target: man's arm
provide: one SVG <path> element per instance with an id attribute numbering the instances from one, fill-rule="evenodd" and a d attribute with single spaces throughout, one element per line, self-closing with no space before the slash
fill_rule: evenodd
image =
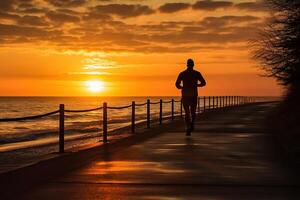
<path id="1" fill-rule="evenodd" d="M 198 77 L 198 81 L 201 83 L 196 85 L 199 87 L 204 87 L 206 84 L 206 82 L 201 73 L 199 71 Z"/>
<path id="2" fill-rule="evenodd" d="M 182 89 L 183 87 L 181 85 L 182 79 L 182 77 L 181 73 L 180 73 L 176 81 L 176 84 L 175 84 L 178 89 Z"/>

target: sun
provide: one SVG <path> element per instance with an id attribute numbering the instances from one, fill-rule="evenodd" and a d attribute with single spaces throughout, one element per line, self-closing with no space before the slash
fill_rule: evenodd
<path id="1" fill-rule="evenodd" d="M 95 80 L 88 80 L 90 81 L 86 81 L 85 84 L 87 88 L 87 90 L 94 93 L 101 92 L 105 89 L 105 86 L 103 81 Z"/>

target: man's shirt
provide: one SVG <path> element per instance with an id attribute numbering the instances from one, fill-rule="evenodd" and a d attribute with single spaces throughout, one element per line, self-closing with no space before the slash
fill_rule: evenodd
<path id="1" fill-rule="evenodd" d="M 181 87 L 181 82 L 183 83 L 182 86 L 182 96 L 198 96 L 198 91 L 197 89 L 198 85 L 198 81 L 200 82 L 200 86 L 203 85 L 203 87 L 206 83 L 201 73 L 195 70 L 191 70 L 187 69 L 179 74 L 179 75 L 176 82 L 176 87 L 180 89 Z"/>

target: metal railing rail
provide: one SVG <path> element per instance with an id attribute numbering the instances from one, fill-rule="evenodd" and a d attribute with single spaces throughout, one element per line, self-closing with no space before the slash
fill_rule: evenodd
<path id="1" fill-rule="evenodd" d="M 59 110 L 33 116 L 20 117 L 14 118 L 4 118 L 0 119 L 0 122 L 4 122 L 21 121 L 29 120 L 38 119 L 57 114 L 59 114 L 59 152 L 62 153 L 64 152 L 65 120 L 65 113 L 82 113 L 87 112 L 98 111 L 102 110 L 103 119 L 102 126 L 102 140 L 105 145 L 108 141 L 108 110 L 118 110 L 131 108 L 131 133 L 136 133 L 136 107 L 146 106 L 146 124 L 147 128 L 151 128 L 151 105 L 159 105 L 159 118 L 158 118 L 160 126 L 163 122 L 163 104 L 171 104 L 171 116 L 168 117 L 172 120 L 174 120 L 175 116 L 183 117 L 183 106 L 182 99 L 176 100 L 172 99 L 168 101 L 164 101 L 161 99 L 156 102 L 151 102 L 149 98 L 145 103 L 139 103 L 139 104 L 134 101 L 129 105 L 121 106 L 108 106 L 107 102 L 103 102 L 103 106 L 90 109 L 78 110 L 65 109 L 65 104 L 59 104 Z M 204 96 L 202 97 L 198 97 L 197 102 L 197 110 L 196 108 L 197 114 L 212 110 L 229 107 L 247 104 L 256 102 L 254 97 L 240 96 Z M 176 103 L 180 103 L 180 113 L 176 115 L 175 106 Z"/>
<path id="2" fill-rule="evenodd" d="M 99 110 L 103 109 L 103 107 L 99 107 L 91 109 L 79 110 L 71 110 L 65 109 L 65 112 L 75 113 L 79 113 L 88 112 Z"/>
<path id="3" fill-rule="evenodd" d="M 50 113 L 41 114 L 33 116 L 20 117 L 14 118 L 4 118 L 0 119 L 0 122 L 4 122 L 19 121 L 31 120 L 36 119 L 43 118 L 49 116 L 54 115 L 60 112 L 58 111 L 60 110 L 55 110 L 57 111 L 48 112 Z"/>

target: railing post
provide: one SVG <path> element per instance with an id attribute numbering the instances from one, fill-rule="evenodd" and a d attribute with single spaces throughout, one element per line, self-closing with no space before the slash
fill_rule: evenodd
<path id="1" fill-rule="evenodd" d="M 197 106 L 198 104 L 198 113 L 200 113 L 200 97 L 198 97 L 197 102 L 198 100 Z"/>
<path id="2" fill-rule="evenodd" d="M 233 106 L 235 106 L 235 96 L 231 97 L 233 98 L 232 102 L 233 100 Z"/>
<path id="3" fill-rule="evenodd" d="M 236 100 L 235 102 L 236 99 L 234 95 L 233 98 L 233 106 L 236 106 Z"/>
<path id="4" fill-rule="evenodd" d="M 211 110 L 211 96 L 209 96 L 209 103 L 208 101 L 209 105 L 209 110 Z"/>
<path id="5" fill-rule="evenodd" d="M 227 108 L 228 104 L 228 96 L 225 96 L 225 105 Z"/>
<path id="6" fill-rule="evenodd" d="M 159 119 L 159 123 L 161 126 L 162 122 L 162 99 L 160 99 L 160 108 Z"/>
<path id="7" fill-rule="evenodd" d="M 59 153 L 64 153 L 64 104 L 60 104 L 59 109 Z"/>
<path id="8" fill-rule="evenodd" d="M 215 108 L 215 96 L 211 97 L 214 99 L 212 99 L 213 103 L 213 111 Z"/>
<path id="9" fill-rule="evenodd" d="M 205 112 L 206 108 L 206 98 L 207 97 L 203 96 L 203 112 Z"/>
<path id="10" fill-rule="evenodd" d="M 180 106 L 180 113 L 182 119 L 183 116 L 183 104 L 182 99 L 181 97 Z"/>
<path id="11" fill-rule="evenodd" d="M 105 101 L 103 104 L 103 143 L 106 144 L 107 142 L 107 104 Z"/>
<path id="12" fill-rule="evenodd" d="M 150 99 L 148 99 L 147 102 L 147 128 L 150 128 Z"/>
<path id="13" fill-rule="evenodd" d="M 224 106 L 224 99 L 225 99 L 223 95 L 222 97 L 222 109 Z"/>
<path id="14" fill-rule="evenodd" d="M 220 98 L 220 108 L 222 108 L 222 96 L 218 97 Z"/>
<path id="15" fill-rule="evenodd" d="M 171 104 L 171 119 L 174 120 L 174 99 L 172 99 Z"/>
<path id="16" fill-rule="evenodd" d="M 132 101 L 132 109 L 131 124 L 131 133 L 133 133 L 134 135 L 135 131 L 135 101 Z"/>

